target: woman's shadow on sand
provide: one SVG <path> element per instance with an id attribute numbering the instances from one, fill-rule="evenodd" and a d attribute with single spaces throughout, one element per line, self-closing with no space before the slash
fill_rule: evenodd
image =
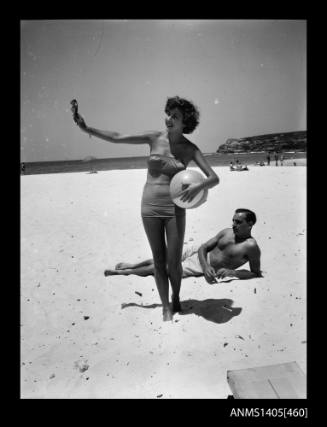
<path id="1" fill-rule="evenodd" d="M 229 299 L 208 299 L 201 301 L 190 299 L 185 301 L 181 301 L 182 310 L 178 315 L 185 315 L 194 314 L 214 323 L 225 323 L 229 321 L 234 317 L 239 315 L 243 309 L 239 307 L 232 307 L 233 300 Z M 156 308 L 163 306 L 160 304 L 142 305 L 135 303 L 126 303 L 121 306 L 122 309 L 129 307 L 140 307 L 146 309 Z"/>

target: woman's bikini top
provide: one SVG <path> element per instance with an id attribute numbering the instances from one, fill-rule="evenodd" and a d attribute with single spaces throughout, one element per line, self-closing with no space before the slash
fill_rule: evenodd
<path id="1" fill-rule="evenodd" d="M 164 174 L 170 177 L 174 176 L 176 173 L 186 169 L 185 165 L 181 161 L 176 159 L 173 157 L 157 154 L 151 154 L 148 159 L 148 168 L 150 175 L 155 176 L 162 174 Z"/>

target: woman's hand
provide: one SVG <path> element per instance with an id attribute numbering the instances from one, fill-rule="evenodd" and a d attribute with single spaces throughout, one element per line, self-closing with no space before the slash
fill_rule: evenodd
<path id="1" fill-rule="evenodd" d="M 75 122 L 80 128 L 80 129 L 85 130 L 87 129 L 87 126 L 84 120 L 80 115 L 78 112 L 77 114 L 73 116 L 73 118 Z"/>
<path id="2" fill-rule="evenodd" d="M 195 183 L 191 184 L 183 184 L 182 187 L 182 192 L 180 193 L 180 197 L 181 201 L 186 202 L 191 202 L 194 198 L 202 189 L 202 188 L 201 184 L 198 184 Z"/>

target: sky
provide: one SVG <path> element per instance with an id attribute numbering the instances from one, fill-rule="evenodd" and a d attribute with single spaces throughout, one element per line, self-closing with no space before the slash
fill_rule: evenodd
<path id="1" fill-rule="evenodd" d="M 306 130 L 306 20 L 150 20 L 21 20 L 21 86 L 21 162 L 68 160 L 77 160 L 92 156 L 98 158 L 145 156 L 149 153 L 148 145 L 113 144 L 85 134 L 73 122 L 69 102 L 77 98 L 80 113 L 90 127 L 130 134 L 151 130 L 165 130 L 164 106 L 168 97 L 177 95 L 193 101 L 200 111 L 200 124 L 194 132 L 186 136 L 205 153 L 215 152 L 229 138 L 239 138 L 269 133 Z"/>

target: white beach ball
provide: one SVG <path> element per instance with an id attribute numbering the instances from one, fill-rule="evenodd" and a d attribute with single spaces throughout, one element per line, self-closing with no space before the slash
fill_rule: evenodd
<path id="1" fill-rule="evenodd" d="M 195 208 L 199 206 L 204 203 L 207 199 L 208 189 L 201 190 L 193 199 L 191 202 L 185 202 L 180 199 L 180 195 L 181 191 L 185 190 L 189 184 L 194 183 L 202 183 L 205 179 L 203 175 L 199 172 L 192 170 L 185 170 L 176 174 L 172 179 L 170 185 L 170 194 L 173 201 L 176 205 L 182 208 L 190 209 Z"/>

